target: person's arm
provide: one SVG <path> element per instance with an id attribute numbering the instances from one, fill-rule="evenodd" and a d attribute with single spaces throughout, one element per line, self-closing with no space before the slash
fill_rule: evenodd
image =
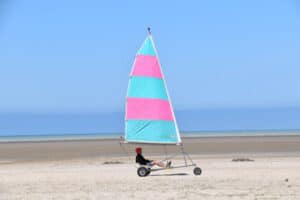
<path id="1" fill-rule="evenodd" d="M 151 161 L 146 159 L 140 154 L 139 153 L 136 157 L 136 162 L 141 164 L 144 165 L 148 163 L 149 162 L 153 162 Z"/>
<path id="2" fill-rule="evenodd" d="M 146 162 L 152 162 L 152 160 L 145 159 L 141 154 L 142 159 Z"/>

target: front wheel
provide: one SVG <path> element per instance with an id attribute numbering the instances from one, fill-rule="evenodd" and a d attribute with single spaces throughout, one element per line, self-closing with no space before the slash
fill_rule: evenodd
<path id="1" fill-rule="evenodd" d="M 144 177 L 150 174 L 150 170 L 145 167 L 139 167 L 137 171 L 138 176 L 143 177 Z"/>
<path id="2" fill-rule="evenodd" d="M 197 167 L 195 167 L 193 171 L 194 173 L 194 175 L 201 175 L 202 171 L 201 168 Z"/>

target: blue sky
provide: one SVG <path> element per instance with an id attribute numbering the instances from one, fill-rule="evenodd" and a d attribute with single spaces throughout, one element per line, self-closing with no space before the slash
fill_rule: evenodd
<path id="1" fill-rule="evenodd" d="M 128 78 L 135 54 L 146 36 L 147 25 L 151 27 L 174 106 L 176 110 L 195 109 L 243 109 L 300 107 L 300 55 L 300 3 L 295 0 L 280 0 L 224 1 L 220 0 L 210 1 L 89 1 L 54 0 L 49 1 L 29 0 L 25 1 L 0 1 L 0 113 L 18 112 L 43 113 L 97 113 L 123 110 Z"/>

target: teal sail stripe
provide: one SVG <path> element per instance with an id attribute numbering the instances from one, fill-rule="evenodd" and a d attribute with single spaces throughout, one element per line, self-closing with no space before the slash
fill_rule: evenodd
<path id="1" fill-rule="evenodd" d="M 156 55 L 154 47 L 150 38 L 148 36 L 147 38 L 144 42 L 141 48 L 139 49 L 138 54 L 145 55 L 149 55 L 154 56 Z"/>
<path id="2" fill-rule="evenodd" d="M 176 133 L 176 129 L 175 124 L 173 121 L 151 120 L 129 120 L 127 121 L 126 122 L 126 135 L 125 137 L 126 141 L 133 142 L 140 142 L 161 143 L 178 143 L 179 139 Z"/>
<path id="3" fill-rule="evenodd" d="M 167 100 L 168 98 L 164 82 L 162 79 L 150 77 L 140 77 L 134 76 L 130 78 L 127 97 L 146 98 L 151 98 L 162 99 Z"/>

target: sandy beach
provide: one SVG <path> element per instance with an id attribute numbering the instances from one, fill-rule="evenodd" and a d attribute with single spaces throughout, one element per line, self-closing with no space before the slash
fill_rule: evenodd
<path id="1" fill-rule="evenodd" d="M 274 136 L 256 137 L 217 137 L 195 138 L 184 138 L 185 148 L 204 172 L 201 176 L 194 176 L 192 172 L 193 168 L 188 168 L 168 170 L 152 173 L 147 177 L 143 178 L 137 177 L 135 165 L 122 151 L 117 139 L 98 140 L 62 141 L 40 142 L 13 142 L 0 144 L 0 199 L 142 199 L 282 199 L 300 199 L 300 136 Z M 146 157 L 159 159 L 162 152 L 161 146 L 144 146 L 144 153 Z M 254 161 L 244 162 L 232 162 L 233 158 L 248 158 Z M 178 151 L 178 147 L 168 147 L 167 150 L 170 154 Z M 173 165 L 183 163 L 182 159 L 178 157 L 173 159 Z M 127 146 L 131 152 L 135 145 Z"/>

